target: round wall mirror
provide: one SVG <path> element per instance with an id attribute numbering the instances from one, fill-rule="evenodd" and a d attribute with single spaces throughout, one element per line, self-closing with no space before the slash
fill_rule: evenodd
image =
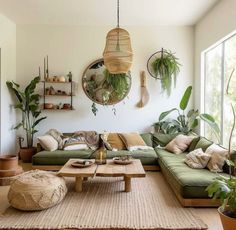
<path id="1" fill-rule="evenodd" d="M 128 94 L 130 90 L 131 86 L 131 79 L 130 72 L 123 74 L 110 74 L 106 68 L 103 59 L 98 59 L 90 64 L 85 70 L 83 74 L 82 81 L 82 86 L 85 93 L 93 102 L 104 105 L 112 105 L 116 104 L 124 99 Z"/>

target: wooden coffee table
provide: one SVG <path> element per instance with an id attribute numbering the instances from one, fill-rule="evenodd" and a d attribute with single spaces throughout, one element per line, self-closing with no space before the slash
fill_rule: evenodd
<path id="1" fill-rule="evenodd" d="M 103 177 L 124 177 L 125 184 L 125 188 L 124 191 L 126 192 L 130 192 L 131 190 L 131 178 L 136 178 L 145 177 L 146 175 L 142 165 L 139 159 L 132 159 L 132 163 L 128 165 L 119 165 L 114 163 L 113 160 L 107 160 L 107 164 L 101 165 L 97 165 L 95 164 L 89 167 L 85 168 L 75 168 L 71 166 L 71 163 L 78 160 L 79 159 L 70 159 L 61 169 L 58 173 L 59 175 L 67 177 L 74 177 L 76 178 L 75 185 L 75 189 L 77 192 L 81 192 L 82 188 L 83 178 L 98 176 Z"/>

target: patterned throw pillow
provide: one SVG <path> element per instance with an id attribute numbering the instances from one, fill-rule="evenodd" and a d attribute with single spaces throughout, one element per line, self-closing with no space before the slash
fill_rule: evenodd
<path id="1" fill-rule="evenodd" d="M 73 136 L 67 139 L 66 140 L 64 146 L 64 150 L 74 150 L 89 149 L 88 145 L 85 143 L 85 139 L 83 137 L 79 136 Z"/>

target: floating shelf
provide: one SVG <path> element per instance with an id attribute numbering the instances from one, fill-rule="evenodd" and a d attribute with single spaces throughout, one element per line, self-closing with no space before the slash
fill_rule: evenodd
<path id="1" fill-rule="evenodd" d="M 74 95 L 69 95 L 57 94 L 53 95 L 47 94 L 46 93 L 45 96 L 49 96 L 49 97 L 52 96 L 57 96 L 55 97 L 60 96 L 67 97 L 76 96 Z M 40 96 L 43 97 L 44 95 L 42 95 Z"/>
<path id="2" fill-rule="evenodd" d="M 60 109 L 48 109 L 45 108 L 41 110 L 54 111 L 67 111 L 76 110 L 74 108 L 70 109 L 62 109 L 64 108 Z"/>
<path id="3" fill-rule="evenodd" d="M 56 83 L 63 84 L 67 84 L 76 83 L 74 81 L 70 82 L 66 81 L 68 82 L 61 82 L 57 81 L 59 82 L 53 81 L 40 81 L 43 83 Z"/>

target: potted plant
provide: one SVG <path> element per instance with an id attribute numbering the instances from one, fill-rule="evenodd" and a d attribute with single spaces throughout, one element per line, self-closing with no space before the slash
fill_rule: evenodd
<path id="1" fill-rule="evenodd" d="M 163 49 L 160 51 L 156 53 L 161 53 L 161 55 L 157 57 L 156 55 L 155 58 L 150 64 L 152 69 L 153 70 L 148 72 L 152 74 L 150 75 L 156 79 L 160 79 L 161 81 L 161 87 L 164 93 L 165 91 L 169 97 L 170 96 L 173 83 L 174 81 L 174 86 L 176 86 L 176 78 L 180 71 L 180 66 L 182 65 L 178 62 L 178 58 L 171 52 Z"/>
<path id="2" fill-rule="evenodd" d="M 182 133 L 186 134 L 192 131 L 198 126 L 199 122 L 199 120 L 201 120 L 205 122 L 210 125 L 210 126 L 213 130 L 218 140 L 220 139 L 219 135 L 220 131 L 218 126 L 214 119 L 211 115 L 204 113 L 206 114 L 200 114 L 198 110 L 190 109 L 192 110 L 186 111 L 192 92 L 192 86 L 189 86 L 185 91 L 180 102 L 179 107 L 180 108 L 174 108 L 170 110 L 161 113 L 159 117 L 158 122 L 154 123 L 155 130 L 158 132 L 170 134 L 178 133 Z M 177 118 L 175 119 L 168 119 L 167 116 L 173 112 L 177 112 Z"/>
<path id="3" fill-rule="evenodd" d="M 224 230 L 235 230 L 236 228 L 236 185 L 235 168 L 235 164 L 236 163 L 231 160 L 231 145 L 233 133 L 235 128 L 236 120 L 236 114 L 234 106 L 231 100 L 230 105 L 232 110 L 233 118 L 233 122 L 232 127 L 230 133 L 228 147 L 228 155 L 226 161 L 226 162 L 229 167 L 229 177 L 227 177 L 220 175 L 207 187 L 208 195 L 214 199 L 220 199 L 221 203 L 221 205 L 218 209 L 218 210 Z M 226 91 L 226 95 L 230 96 L 232 94 L 229 92 L 230 82 L 232 77 L 235 70 L 236 69 L 233 69 L 230 75 L 227 86 Z"/>
<path id="4" fill-rule="evenodd" d="M 36 149 L 33 145 L 34 134 L 37 132 L 36 127 L 40 122 L 46 118 L 47 117 L 39 117 L 41 113 L 41 111 L 39 107 L 39 103 L 40 95 L 36 93 L 35 92 L 36 85 L 40 82 L 40 77 L 36 77 L 26 86 L 27 87 L 23 90 L 20 89 L 20 85 L 12 81 L 13 82 L 7 81 L 6 83 L 8 87 L 15 95 L 18 103 L 15 105 L 15 109 L 19 109 L 20 110 L 22 114 L 22 118 L 20 123 L 16 125 L 14 129 L 18 129 L 22 127 L 25 132 L 27 146 L 26 147 L 22 147 L 20 143 L 20 154 L 19 152 L 20 157 L 23 161 L 24 162 L 30 162 L 33 154 L 36 153 Z M 21 140 L 20 138 L 20 142 L 21 144 Z"/>

